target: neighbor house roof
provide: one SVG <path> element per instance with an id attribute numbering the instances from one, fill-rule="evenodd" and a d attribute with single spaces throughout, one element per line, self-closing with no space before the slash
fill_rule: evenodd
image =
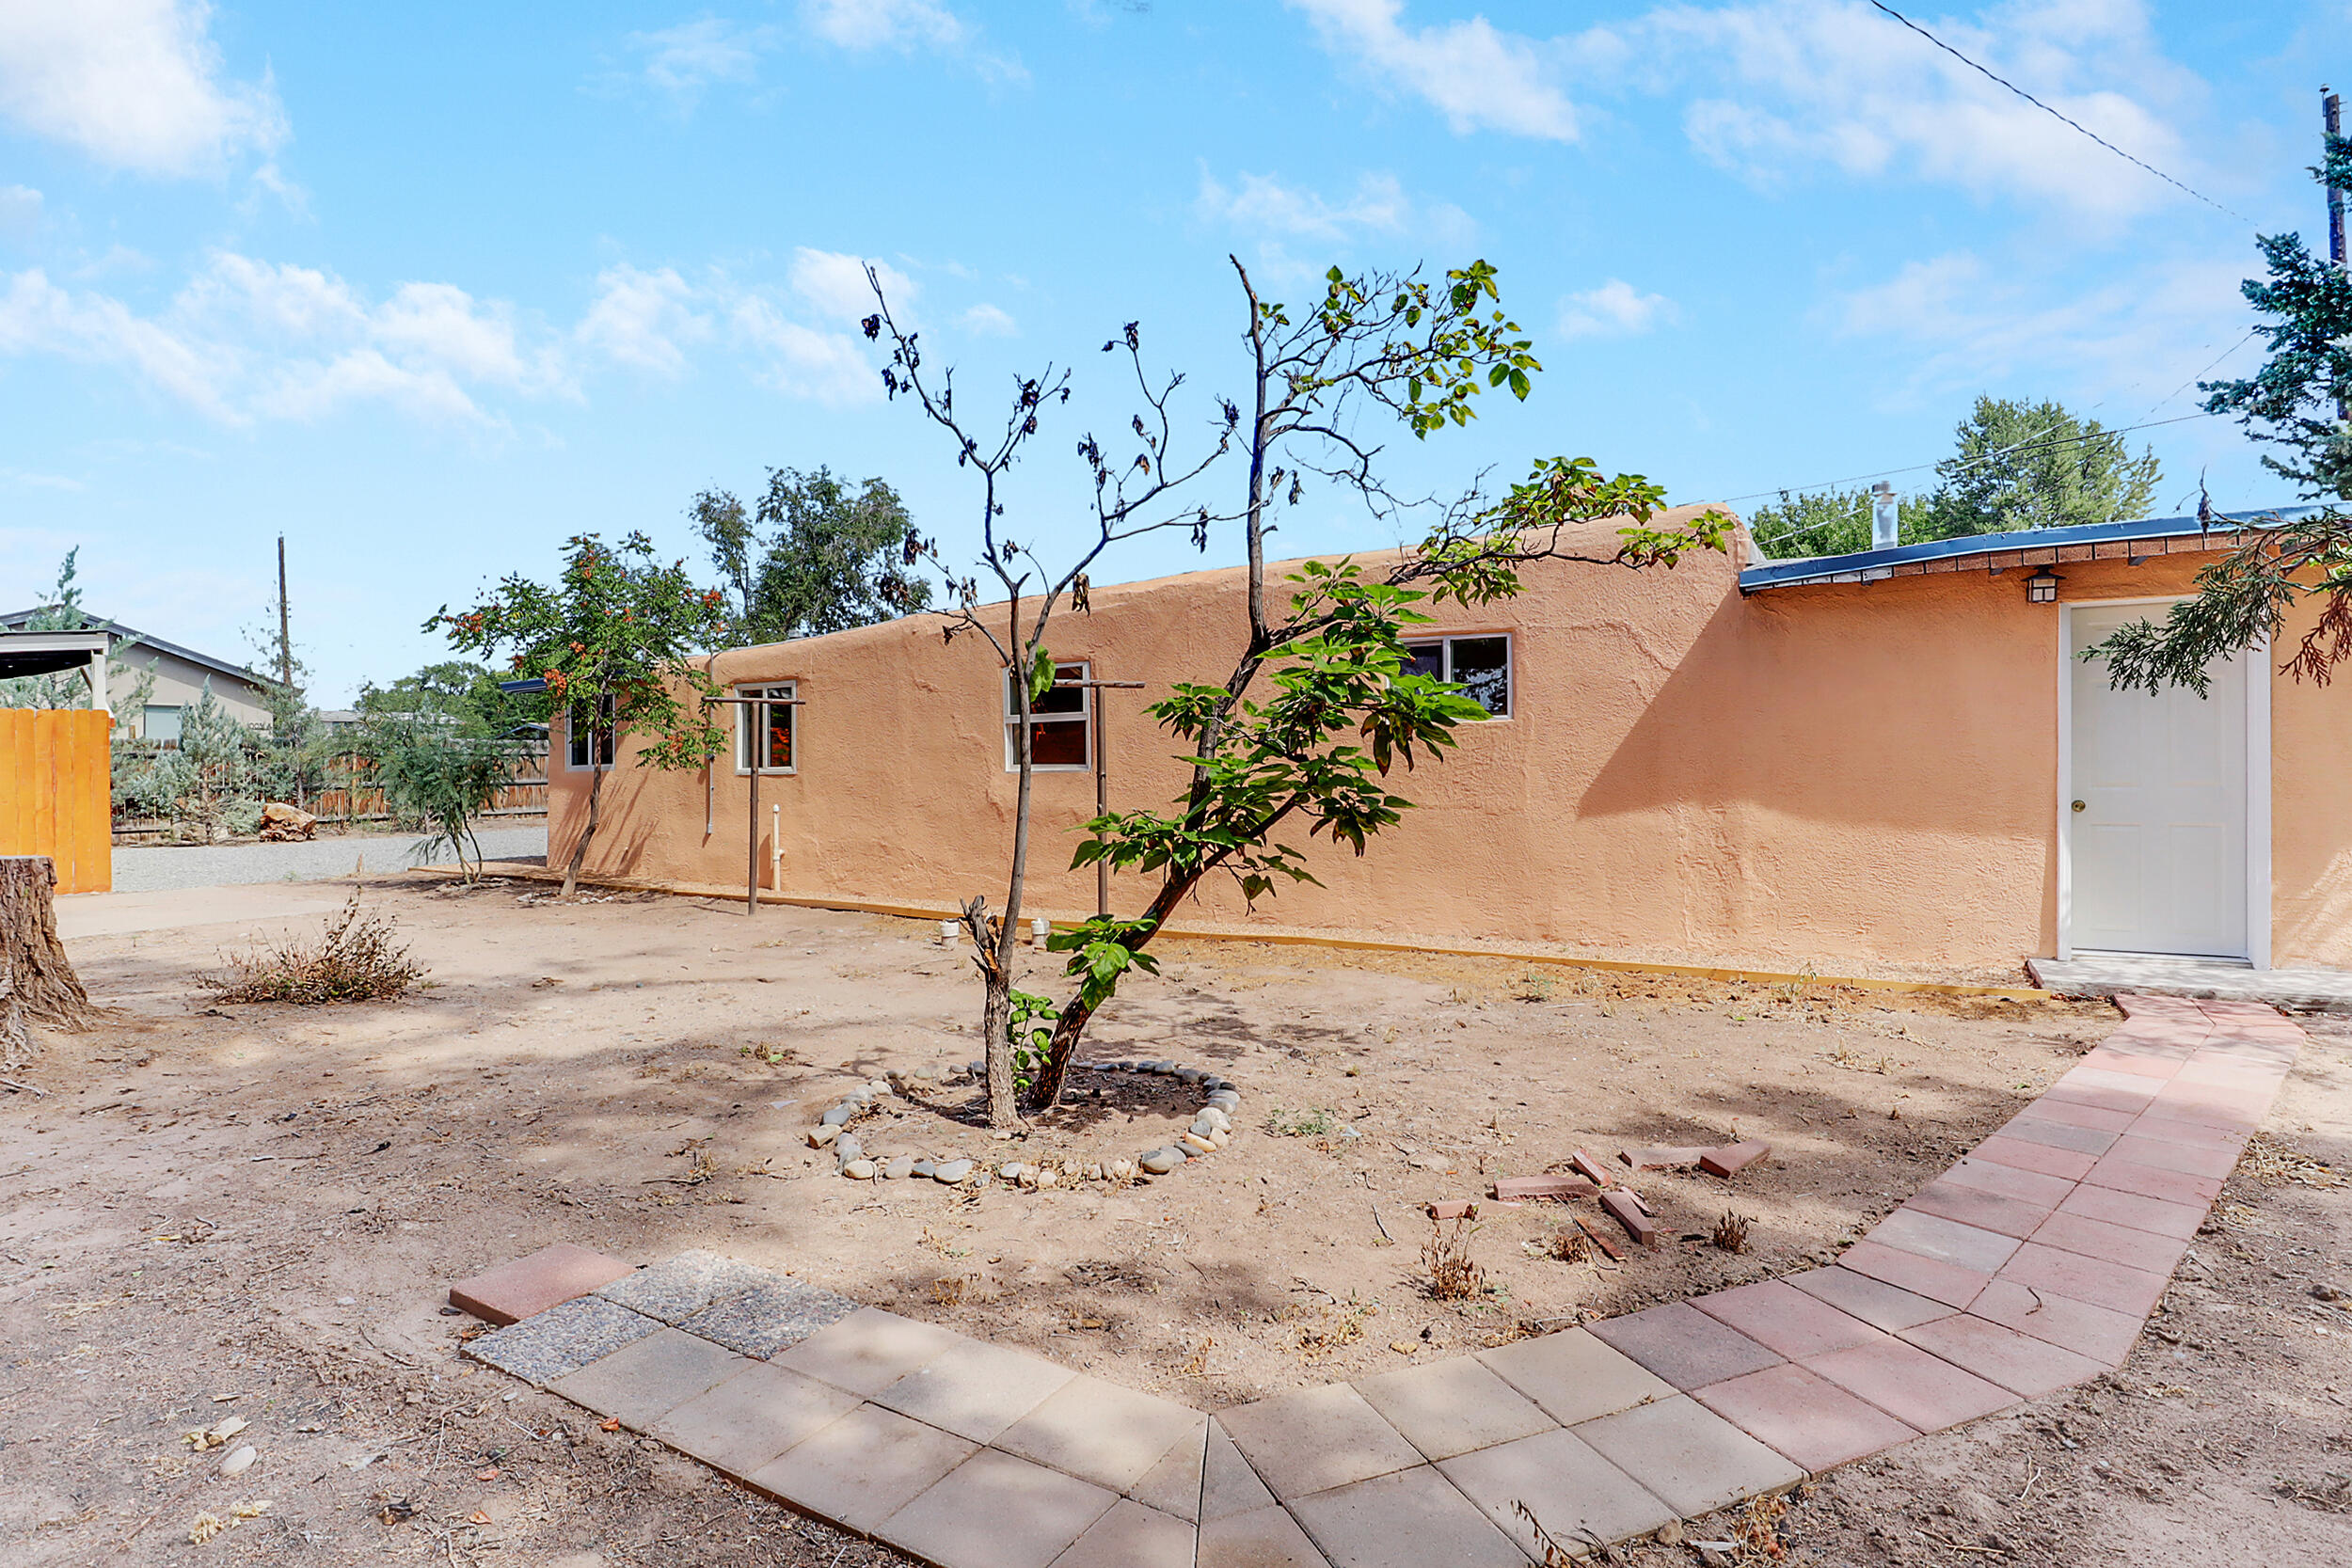
<path id="1" fill-rule="evenodd" d="M 2213 534 L 2233 532 L 2247 523 L 2305 515 L 2318 510 L 2311 506 L 2217 515 L 2207 523 L 2195 515 L 1976 535 L 1829 556 L 1770 561 L 1742 569 L 1739 582 L 1743 593 L 1824 582 L 1867 582 L 1895 577 L 1981 569 L 1992 572 L 2073 561 L 2115 559 L 2138 560 L 2154 555 L 2208 549 Z"/>
<path id="2" fill-rule="evenodd" d="M 108 641 L 104 634 L 93 631 L 40 631 L 0 630 L 0 679 L 37 676 L 89 668 L 93 657 L 106 652 Z"/>
<path id="3" fill-rule="evenodd" d="M 82 630 L 103 631 L 119 641 L 145 646 L 259 687 L 268 685 L 267 678 L 247 668 L 235 665 L 111 621 L 89 621 Z M 35 608 L 0 615 L 0 628 L 20 629 L 27 622 L 51 607 Z"/>

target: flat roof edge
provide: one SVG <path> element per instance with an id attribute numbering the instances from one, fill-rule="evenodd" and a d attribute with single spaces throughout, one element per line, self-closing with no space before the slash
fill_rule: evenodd
<path id="1" fill-rule="evenodd" d="M 2313 505 L 2258 509 L 2217 515 L 2208 524 L 2192 515 L 1966 536 L 1841 555 L 1773 561 L 1741 569 L 1739 583 L 1742 594 L 1815 583 L 1935 561 L 1953 561 L 2021 551 L 2036 551 L 2076 546 L 2173 538 L 2233 531 L 2250 523 L 2308 515 L 2322 509 Z"/>

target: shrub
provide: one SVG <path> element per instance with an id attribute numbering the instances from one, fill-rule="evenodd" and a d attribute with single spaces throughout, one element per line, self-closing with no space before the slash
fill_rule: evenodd
<path id="1" fill-rule="evenodd" d="M 360 911 L 360 892 L 355 889 L 343 909 L 314 942 L 294 937 L 271 949 L 231 958 L 229 972 L 202 982 L 218 1001 L 236 1003 L 283 1003 L 305 1005 L 396 999 L 428 972 L 399 943 L 389 915 Z"/>

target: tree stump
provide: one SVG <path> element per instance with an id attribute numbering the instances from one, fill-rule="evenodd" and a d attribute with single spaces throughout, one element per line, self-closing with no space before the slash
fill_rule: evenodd
<path id="1" fill-rule="evenodd" d="M 87 1026 L 98 1014 L 58 938 L 53 901 L 56 870 L 46 856 L 0 856 L 0 1067 L 20 1068 L 32 1058 L 36 1049 L 27 1028 L 28 1022 L 40 1022 L 76 1030 Z"/>

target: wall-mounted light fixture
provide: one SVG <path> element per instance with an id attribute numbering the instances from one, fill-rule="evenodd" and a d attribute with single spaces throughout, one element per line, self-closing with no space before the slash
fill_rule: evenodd
<path id="1" fill-rule="evenodd" d="M 2026 583 L 2029 602 L 2039 604 L 2055 602 L 2060 578 L 2057 574 L 2043 567 L 2027 578 Z"/>

